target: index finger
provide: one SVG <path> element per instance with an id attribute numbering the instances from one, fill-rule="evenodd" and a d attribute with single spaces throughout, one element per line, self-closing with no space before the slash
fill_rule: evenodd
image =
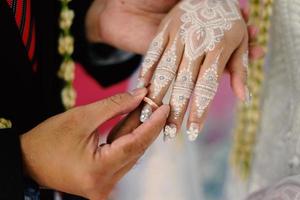
<path id="1" fill-rule="evenodd" d="M 125 135 L 114 141 L 109 147 L 107 153 L 108 159 L 111 165 L 117 170 L 121 168 L 131 161 L 141 156 L 144 152 L 153 142 L 157 138 L 165 124 L 167 118 L 169 114 L 170 109 L 168 105 L 163 105 L 156 110 L 146 122 L 142 124 L 138 127 L 130 134 Z"/>

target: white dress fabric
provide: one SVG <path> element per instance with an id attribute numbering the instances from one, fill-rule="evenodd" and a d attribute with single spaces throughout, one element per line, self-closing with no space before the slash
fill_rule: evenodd
<path id="1" fill-rule="evenodd" d="M 260 130 L 258 134 L 257 143 L 255 150 L 255 156 L 249 181 L 245 183 L 242 181 L 231 172 L 227 184 L 227 200 L 240 200 L 244 199 L 259 200 L 300 200 L 300 0 L 274 0 L 271 33 L 271 40 L 267 60 L 265 84 L 263 93 L 262 120 Z"/>

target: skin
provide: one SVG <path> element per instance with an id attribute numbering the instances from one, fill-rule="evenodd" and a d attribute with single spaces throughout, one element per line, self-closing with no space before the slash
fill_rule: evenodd
<path id="1" fill-rule="evenodd" d="M 158 31 L 159 25 L 169 12 L 181 0 L 101 0 L 94 0 L 94 1 L 87 14 L 86 19 L 86 30 L 87 38 L 92 42 L 102 42 L 123 50 L 143 55 L 146 53 L 151 42 Z M 263 53 L 262 49 L 256 44 L 252 42 L 249 46 L 250 58 L 256 58 L 261 57 Z M 248 20 L 249 12 L 248 6 L 242 9 L 242 13 L 246 21 Z M 248 27 L 249 32 L 257 33 L 257 28 L 250 25 Z M 255 38 L 255 35 L 250 35 L 250 38 Z"/>
<path id="2" fill-rule="evenodd" d="M 87 36 L 91 42 L 103 42 L 115 47 L 128 51 L 145 55 L 152 40 L 162 27 L 163 21 L 166 17 L 168 12 L 180 1 L 176 0 L 158 0 L 160 2 L 148 0 L 95 0 L 86 18 Z M 231 85 L 235 94 L 236 94 L 239 99 L 245 100 L 244 82 L 245 78 L 245 73 L 240 64 L 236 69 L 232 66 L 239 64 L 238 59 L 230 59 L 235 56 L 231 56 L 224 68 L 224 72 L 231 74 Z M 257 28 L 248 24 L 247 29 L 249 36 L 248 45 L 249 55 L 250 59 L 256 59 L 261 57 L 264 53 L 261 47 L 260 47 L 254 42 L 257 34 Z M 247 7 L 242 9 L 241 12 L 246 22 L 248 21 L 249 12 Z M 205 117 L 200 121 L 204 122 Z M 244 44 L 248 44 L 245 41 Z"/>
<path id="3" fill-rule="evenodd" d="M 169 112 L 169 106 L 161 106 L 147 124 L 139 125 L 135 123 L 129 131 L 119 133 L 115 127 L 106 144 L 98 147 L 99 134 L 97 132 L 97 127 L 107 120 L 118 115 L 139 112 L 138 106 L 147 92 L 146 88 L 137 91 L 132 95 L 128 93 L 116 95 L 104 100 L 88 105 L 75 108 L 46 120 L 28 132 L 21 135 L 20 139 L 25 173 L 42 186 L 77 195 L 90 199 L 105 200 L 114 186 L 134 165 L 139 158 L 159 134 L 165 123 Z M 161 20 L 176 2 L 175 0 L 161 0 L 159 6 L 151 0 L 139 1 L 95 0 L 90 8 L 86 17 L 86 30 L 87 38 L 92 42 L 103 42 L 125 50 L 140 53 L 146 52 L 147 47 L 155 33 Z M 142 43 L 136 44 L 134 34 Z M 142 27 L 137 32 L 132 29 L 137 26 Z M 129 20 L 124 23 L 123 18 Z M 119 31 L 120 27 L 124 30 Z"/>
<path id="4" fill-rule="evenodd" d="M 159 134 L 165 123 L 169 112 L 169 106 L 160 106 L 148 122 L 131 129 L 126 132 L 119 133 L 115 131 L 106 144 L 98 146 L 99 136 L 97 129 L 101 124 L 115 116 L 126 114 L 136 109 L 148 91 L 145 89 L 140 89 L 131 94 L 129 93 L 119 94 L 91 104 L 75 108 L 53 117 L 47 120 L 28 132 L 21 136 L 21 144 L 26 174 L 33 178 L 36 182 L 42 186 L 77 195 L 90 199 L 105 200 L 114 186 L 133 166 Z"/>
<path id="5" fill-rule="evenodd" d="M 214 49 L 199 56 L 196 60 L 192 61 L 192 80 L 195 84 L 200 81 L 204 73 L 216 60 L 220 53 L 220 58 L 218 64 L 218 80 L 219 80 L 224 71 L 230 74 L 231 80 L 231 84 L 233 91 L 240 100 L 245 101 L 247 100 L 247 96 L 249 96 L 246 83 L 247 73 L 243 63 L 243 54 L 248 51 L 250 58 L 258 58 L 263 55 L 262 49 L 254 44 L 252 38 L 255 38 L 257 32 L 253 26 L 247 26 L 246 23 L 248 19 L 248 12 L 245 8 L 240 14 L 243 18 L 232 22 L 232 28 L 229 30 L 224 32 L 224 35 Z M 180 18 L 183 12 L 178 5 L 174 7 L 163 22 L 158 30 L 158 35 L 163 32 L 164 38 L 163 46 L 164 50 L 159 59 L 155 61 L 153 67 L 143 76 L 141 72 L 140 78 L 143 84 L 138 84 L 146 86 L 150 83 L 148 96 L 147 97 L 152 99 L 156 104 L 160 105 L 169 87 L 172 87 L 170 81 L 166 87 L 162 88 L 156 96 L 156 89 L 157 85 L 152 78 L 155 75 L 159 77 L 161 72 L 157 69 L 166 54 L 176 39 L 181 25 Z M 208 109 L 205 109 L 204 114 L 200 116 L 197 113 L 197 107 L 195 99 L 196 94 L 191 94 L 190 99 L 191 107 L 188 111 L 188 100 L 181 109 L 180 115 L 175 115 L 176 106 L 173 103 L 172 99 L 175 93 L 173 93 L 170 101 L 171 109 L 171 113 L 168 119 L 167 124 L 173 127 L 177 127 L 177 131 L 180 130 L 183 120 L 185 112 L 189 112 L 187 127 L 189 129 L 192 124 L 197 124 L 199 133 L 206 118 Z M 176 84 L 178 73 L 188 67 L 189 59 L 183 54 L 185 46 L 190 44 L 176 43 L 177 67 L 177 74 L 174 78 Z M 165 27 L 167 23 L 167 30 L 162 31 Z"/>
<path id="6" fill-rule="evenodd" d="M 149 0 L 95 0 L 88 13 L 86 18 L 87 36 L 88 39 L 93 42 L 103 42 L 120 49 L 140 54 L 145 54 L 149 45 L 157 31 L 162 19 L 164 18 L 170 10 L 179 0 L 155 0 L 157 1 Z"/>
<path id="7" fill-rule="evenodd" d="M 147 92 L 143 88 L 133 96 L 128 93 L 119 95 L 88 105 L 75 108 L 47 120 L 20 137 L 24 168 L 26 174 L 31 177 L 42 186 L 93 199 L 102 200 L 106 199 L 113 187 L 132 167 L 157 136 L 165 124 L 169 111 L 169 106 L 162 106 L 155 111 L 147 122 L 142 125 L 139 121 L 139 116 L 141 109 L 140 103 Z M 158 29 L 159 25 L 168 12 L 179 1 L 175 0 L 160 0 L 159 4 L 151 0 L 138 1 L 132 0 L 95 0 L 88 12 L 86 19 L 86 28 L 87 38 L 92 42 L 103 42 L 121 49 L 141 54 L 145 54 Z M 110 118 L 122 114 L 130 113 L 112 131 L 108 137 L 107 144 L 98 148 L 98 140 L 97 127 Z M 254 43 L 250 43 L 250 56 L 257 57 L 262 56 L 261 49 Z M 251 38 L 255 38 L 255 27 L 247 27 Z"/>

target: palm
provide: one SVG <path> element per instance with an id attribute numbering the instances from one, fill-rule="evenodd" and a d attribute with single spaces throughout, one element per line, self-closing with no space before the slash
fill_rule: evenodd
<path id="1" fill-rule="evenodd" d="M 99 24 L 100 22 L 100 36 L 102 40 L 118 48 L 137 53 L 144 54 L 157 31 L 158 26 L 169 10 L 178 0 L 160 0 L 156 1 L 150 0 L 108 0 L 99 17 L 100 17 Z"/>

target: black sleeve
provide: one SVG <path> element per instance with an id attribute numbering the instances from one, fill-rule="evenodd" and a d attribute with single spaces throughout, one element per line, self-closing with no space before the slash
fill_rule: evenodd
<path id="1" fill-rule="evenodd" d="M 136 70 L 139 65 L 141 61 L 141 56 L 119 50 L 107 45 L 103 44 L 96 44 L 90 43 L 86 40 L 85 31 L 85 18 L 87 11 L 91 5 L 93 1 L 91 0 L 75 0 L 71 2 L 71 8 L 75 10 L 76 15 L 72 27 L 72 32 L 75 38 L 75 46 L 74 59 L 79 62 L 85 67 L 86 71 L 90 74 L 103 86 L 109 86 L 113 84 L 121 81 L 129 77 Z"/>
<path id="2" fill-rule="evenodd" d="M 0 157 L 1 161 L 0 174 L 0 199 L 24 199 L 23 175 L 21 153 L 19 137 L 17 133 L 14 129 L 0 129 Z"/>

